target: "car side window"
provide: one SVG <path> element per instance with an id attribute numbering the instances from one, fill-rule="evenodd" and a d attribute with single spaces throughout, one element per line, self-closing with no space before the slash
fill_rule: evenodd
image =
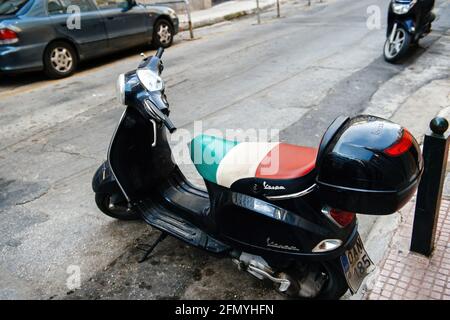
<path id="1" fill-rule="evenodd" d="M 99 9 L 103 9 L 120 8 L 127 8 L 129 5 L 127 0 L 95 0 L 96 3 Z"/>
<path id="2" fill-rule="evenodd" d="M 49 15 L 65 14 L 66 13 L 69 6 L 78 6 L 80 10 L 80 12 L 84 12 L 95 11 L 96 9 L 92 2 L 89 0 L 48 0 L 48 2 L 47 6 Z"/>

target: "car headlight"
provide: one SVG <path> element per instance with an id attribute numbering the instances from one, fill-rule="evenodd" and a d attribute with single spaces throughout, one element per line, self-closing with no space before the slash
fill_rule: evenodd
<path id="1" fill-rule="evenodd" d="M 401 1 L 403 2 L 397 1 L 393 1 L 392 4 L 392 9 L 394 13 L 399 14 L 404 14 L 408 13 L 413 6 L 417 3 L 417 0 L 414 0 L 410 1 Z"/>
<path id="2" fill-rule="evenodd" d="M 125 74 L 120 74 L 118 78 L 116 83 L 117 97 L 121 104 L 125 105 Z"/>

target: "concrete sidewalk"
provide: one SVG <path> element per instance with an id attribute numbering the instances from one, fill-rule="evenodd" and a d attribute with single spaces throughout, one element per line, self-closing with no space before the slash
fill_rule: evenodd
<path id="1" fill-rule="evenodd" d="M 415 205 L 415 201 L 410 202 L 400 213 L 402 222 L 397 229 L 389 246 L 388 252 L 380 266 L 379 270 L 364 298 L 372 300 L 409 300 L 414 299 L 429 300 L 433 299 L 442 300 L 450 300 L 450 200 L 442 200 L 441 204 L 436 236 L 435 248 L 431 258 L 429 258 L 410 252 L 409 249 L 412 231 L 412 227 Z"/>
<path id="2" fill-rule="evenodd" d="M 209 9 L 196 11 L 192 12 L 191 16 L 194 29 L 197 28 L 236 18 L 242 16 L 255 13 L 257 9 L 255 0 L 245 0 L 243 1 L 231 1 L 220 4 Z M 260 9 L 263 10 L 275 4 L 277 0 L 260 0 Z"/>
<path id="3" fill-rule="evenodd" d="M 233 1 L 228 1 L 204 10 L 193 11 L 191 14 L 192 23 L 194 28 L 198 28 L 233 19 L 243 16 L 256 13 L 256 0 L 235 0 Z M 276 0 L 259 0 L 260 11 L 264 10 L 276 5 Z M 188 29 L 188 25 L 187 16 L 181 13 L 179 14 L 181 29 L 184 31 Z M 280 0 L 280 4 L 285 1 Z M 304 1 L 306 6 L 307 2 L 308 1 Z"/>

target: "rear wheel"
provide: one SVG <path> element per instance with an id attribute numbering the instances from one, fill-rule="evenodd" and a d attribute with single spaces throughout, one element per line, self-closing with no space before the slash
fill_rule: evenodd
<path id="1" fill-rule="evenodd" d="M 329 264 L 323 264 L 322 267 L 324 271 L 326 278 L 325 282 L 318 296 L 316 296 L 316 299 L 329 300 L 337 300 L 341 298 L 345 294 L 348 289 L 348 285 L 343 272 L 341 269 L 340 265 L 335 264 L 331 263 Z"/>
<path id="2" fill-rule="evenodd" d="M 158 19 L 154 26 L 153 37 L 152 45 L 157 48 L 161 47 L 166 48 L 168 47 L 172 44 L 174 35 L 174 29 L 172 25 L 168 20 L 164 19 Z"/>
<path id="3" fill-rule="evenodd" d="M 345 294 L 348 289 L 347 282 L 338 262 L 329 262 L 319 265 L 311 265 L 304 268 L 298 268 L 294 271 L 287 271 L 288 276 L 284 276 L 284 278 L 288 278 L 291 282 L 291 284 L 287 291 L 281 293 L 291 298 L 313 299 L 320 300 L 338 300 Z"/>
<path id="4" fill-rule="evenodd" d="M 387 38 L 384 47 L 384 57 L 386 61 L 392 63 L 396 62 L 404 56 L 408 50 L 411 43 L 411 36 L 401 25 L 391 32 L 395 32 L 394 36 L 391 35 Z M 391 42 L 391 38 L 393 39 Z"/>
<path id="5" fill-rule="evenodd" d="M 75 50 L 73 46 L 67 42 L 61 41 L 57 41 L 50 44 L 46 49 L 44 53 L 44 70 L 47 75 L 51 78 L 60 78 L 67 77 L 73 74 L 76 69 L 78 62 L 78 58 Z"/>
<path id="6" fill-rule="evenodd" d="M 111 217 L 120 220 L 136 220 L 140 219 L 140 215 L 136 212 L 127 207 L 127 203 L 124 201 L 116 203 L 113 200 L 114 196 L 110 194 L 104 193 L 95 193 L 95 199 L 97 206 L 102 212 Z"/>

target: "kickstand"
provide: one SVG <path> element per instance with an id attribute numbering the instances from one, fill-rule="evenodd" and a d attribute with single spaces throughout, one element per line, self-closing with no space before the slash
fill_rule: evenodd
<path id="1" fill-rule="evenodd" d="M 142 258 L 137 261 L 140 263 L 141 263 L 145 261 L 158 244 L 166 238 L 168 234 L 166 232 L 162 232 L 158 238 L 157 238 L 153 244 L 149 245 L 145 244 L 146 247 L 144 248 L 138 246 L 137 249 L 144 251 L 145 251 L 145 253 Z"/>

